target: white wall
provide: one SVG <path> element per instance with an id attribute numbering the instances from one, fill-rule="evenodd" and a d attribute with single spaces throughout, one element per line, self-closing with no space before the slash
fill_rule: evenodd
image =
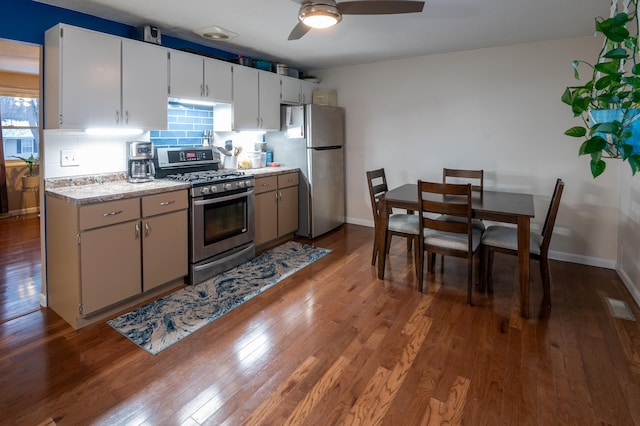
<path id="1" fill-rule="evenodd" d="M 366 170 L 384 167 L 391 187 L 421 179 L 440 180 L 442 167 L 485 169 L 485 187 L 533 193 L 536 212 L 533 227 L 543 222 L 556 178 L 561 176 L 566 183 L 550 253 L 554 258 L 614 268 L 617 258 L 619 213 L 619 161 L 610 161 L 604 174 L 597 179 L 591 177 L 588 159 L 577 155 L 581 141 L 565 136 L 562 132 L 578 123 L 567 106 L 560 101 L 564 88 L 575 83 L 571 61 L 575 59 L 593 60 L 600 48 L 598 39 L 584 37 L 414 58 L 373 64 L 338 68 L 318 72 L 322 78 L 322 86 L 337 89 L 339 105 L 346 108 L 347 208 L 348 222 L 373 226 L 365 174 Z"/>
<path id="2" fill-rule="evenodd" d="M 621 168 L 620 217 L 618 263 L 617 270 L 637 303 L 640 305 L 640 193 L 640 173 L 632 178 L 630 169 L 626 163 Z"/>
<path id="3" fill-rule="evenodd" d="M 90 136 L 81 131 L 44 130 L 44 154 L 41 159 L 44 163 L 44 179 L 63 177 L 78 176 L 119 172 L 123 172 L 127 170 L 126 157 L 126 141 L 135 140 L 149 140 L 149 133 L 133 136 Z M 79 166 L 61 167 L 61 150 L 72 150 L 78 156 Z"/>

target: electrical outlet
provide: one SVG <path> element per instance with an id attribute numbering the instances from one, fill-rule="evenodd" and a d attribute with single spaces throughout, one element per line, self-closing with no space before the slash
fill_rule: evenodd
<path id="1" fill-rule="evenodd" d="M 60 161 L 61 167 L 66 167 L 79 166 L 79 158 L 75 150 L 61 150 L 61 154 Z"/>

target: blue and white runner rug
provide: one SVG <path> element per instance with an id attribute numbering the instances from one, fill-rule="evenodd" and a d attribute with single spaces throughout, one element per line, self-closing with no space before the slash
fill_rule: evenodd
<path id="1" fill-rule="evenodd" d="M 167 348 L 197 330 L 259 294 L 329 253 L 328 249 L 318 248 L 290 241 L 262 254 L 247 262 L 196 285 L 186 287 L 107 322 L 113 328 L 150 353 L 154 355 Z"/>

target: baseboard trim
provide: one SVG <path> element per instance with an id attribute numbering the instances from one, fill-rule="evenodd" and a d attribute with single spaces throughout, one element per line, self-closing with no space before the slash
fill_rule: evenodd
<path id="1" fill-rule="evenodd" d="M 634 283 L 625 271 L 617 267 L 616 271 L 618 275 L 621 279 L 634 300 L 639 308 L 640 306 L 640 290 L 634 286 Z"/>

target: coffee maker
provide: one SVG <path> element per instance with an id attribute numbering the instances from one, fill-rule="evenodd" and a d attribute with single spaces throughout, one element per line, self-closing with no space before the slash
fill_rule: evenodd
<path id="1" fill-rule="evenodd" d="M 147 182 L 153 180 L 155 177 L 155 167 L 153 163 L 154 154 L 153 143 L 145 141 L 131 141 L 127 143 L 127 173 L 128 181 L 134 183 Z"/>

